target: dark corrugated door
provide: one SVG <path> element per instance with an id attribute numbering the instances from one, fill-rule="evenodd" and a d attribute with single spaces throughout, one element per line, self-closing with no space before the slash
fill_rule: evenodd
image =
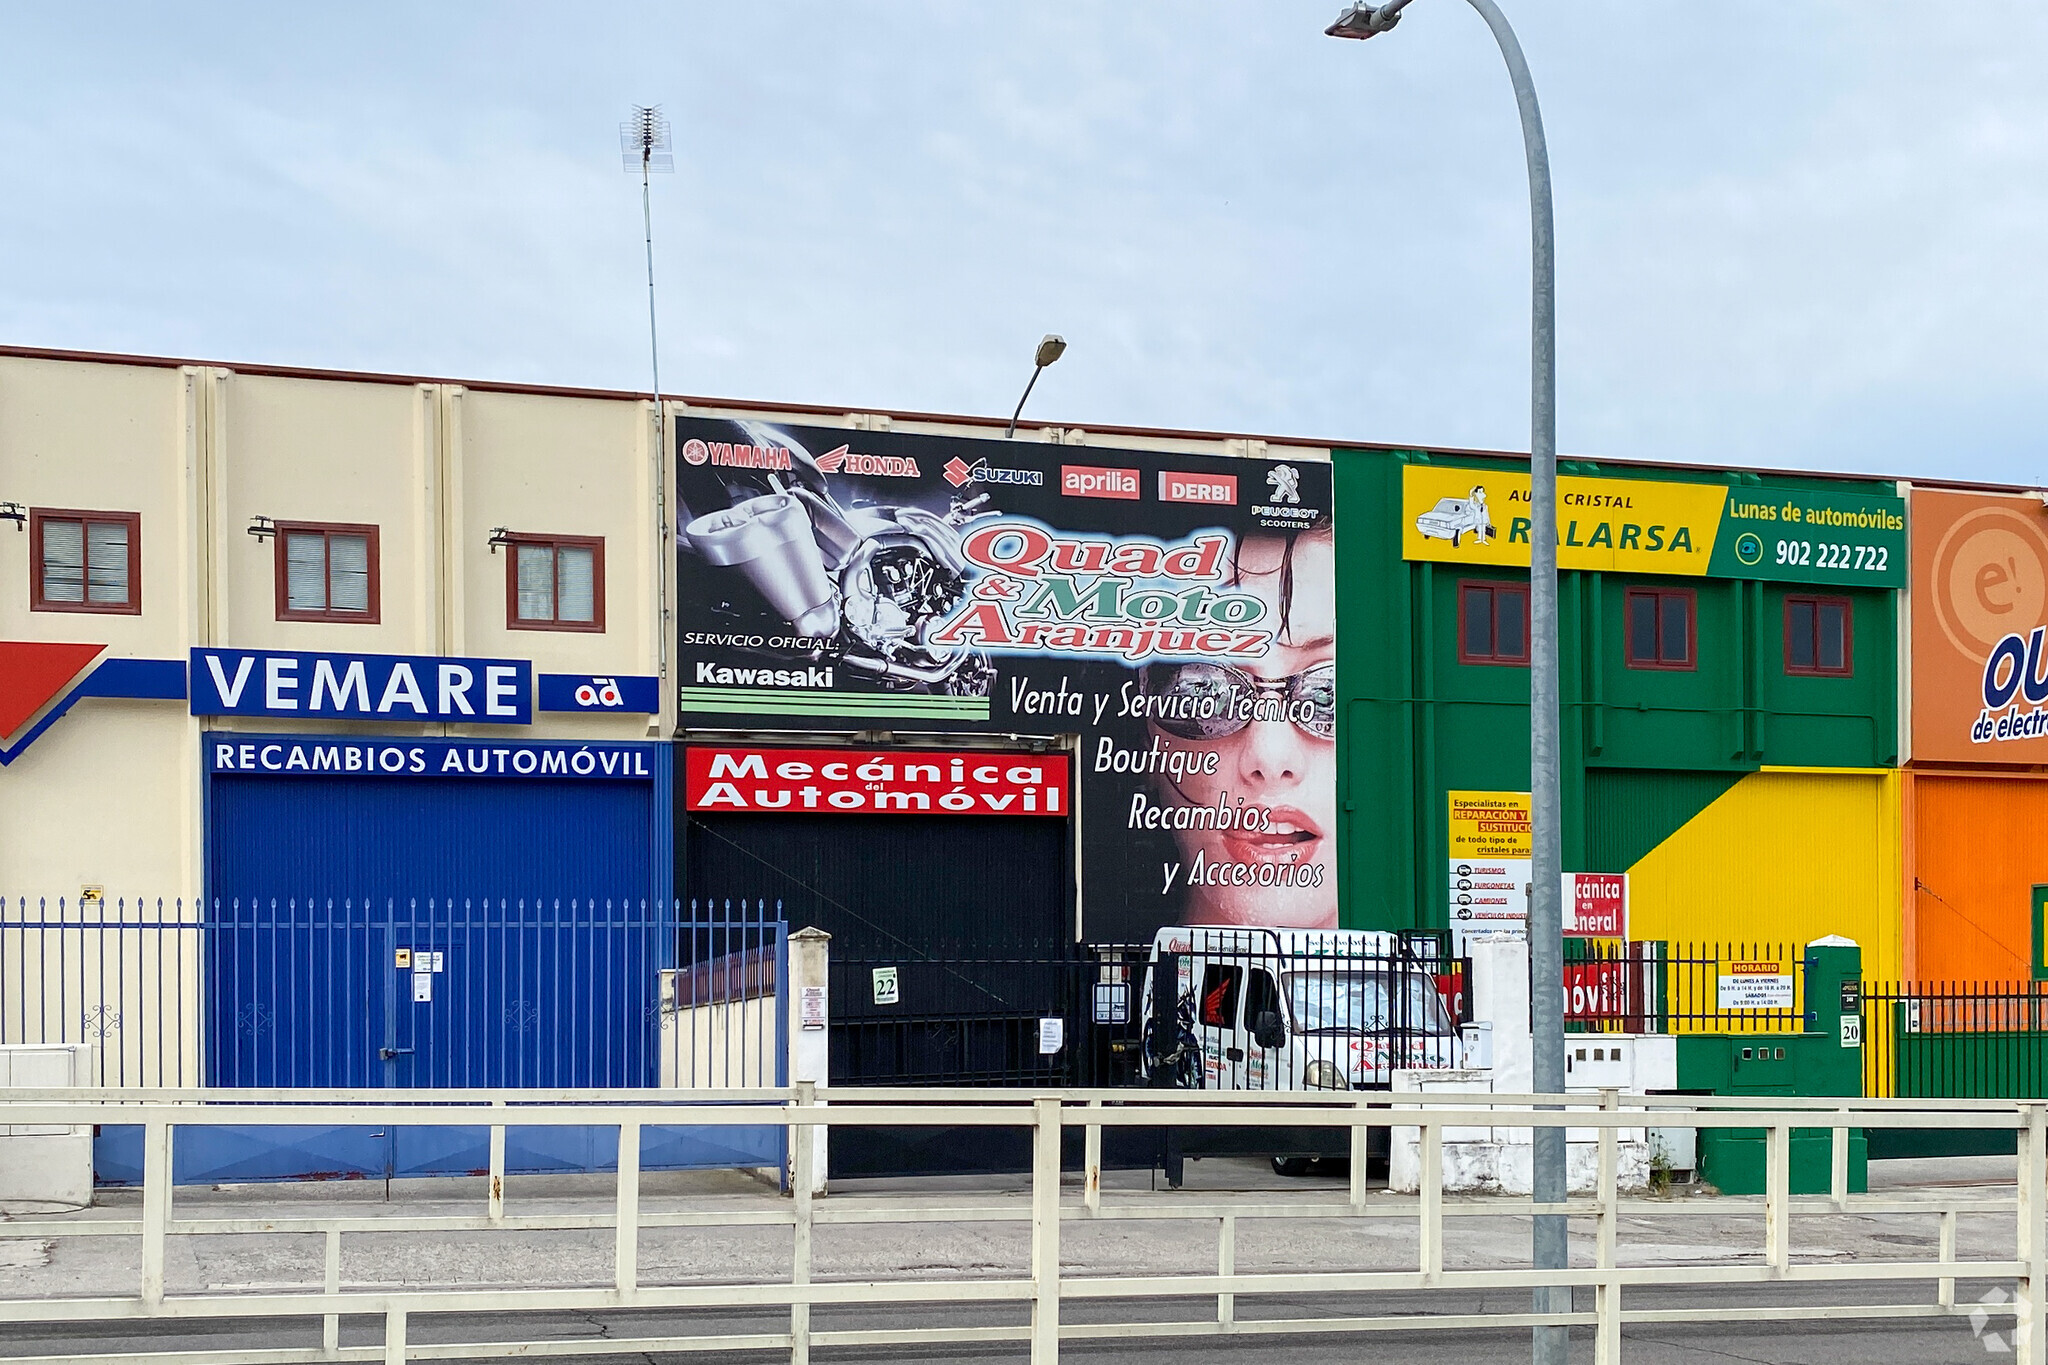
<path id="1" fill-rule="evenodd" d="M 831 933 L 830 1076 L 834 1084 L 1025 1084 L 1046 1069 L 1036 1047 L 1037 1020 L 1051 1014 L 1071 1018 L 1081 1047 L 1076 998 L 1090 979 L 1072 943 L 1068 822 L 1054 819 L 727 815 L 686 817 L 687 886 L 698 904 L 759 897 L 782 901 L 781 916 L 793 931 L 811 925 Z M 1027 1169 L 1030 1149 L 1022 1132 L 977 1129 L 842 1129 L 834 1131 L 829 1158 L 833 1177 Z M 895 1000 L 879 999 L 873 976 L 879 967 L 895 982 Z"/>
<path id="2" fill-rule="evenodd" d="M 1066 852 L 1067 821 L 1040 818 L 714 815 L 687 816 L 687 895 L 702 901 L 762 897 L 783 902 L 782 917 L 794 930 L 811 924 L 832 934 L 834 953 L 864 957 L 918 950 L 975 956 L 998 950 L 1048 948 L 1071 940 Z"/>

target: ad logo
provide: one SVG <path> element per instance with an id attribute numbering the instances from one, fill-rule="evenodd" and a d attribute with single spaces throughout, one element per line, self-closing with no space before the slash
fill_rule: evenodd
<path id="1" fill-rule="evenodd" d="M 659 711 L 659 679 L 653 676 L 541 674 L 538 678 L 538 710 L 561 712 L 609 712 L 625 714 L 653 714 Z"/>
<path id="2" fill-rule="evenodd" d="M 1235 505 L 1237 501 L 1237 480 L 1235 475 L 1198 475 L 1162 470 L 1159 475 L 1159 497 L 1162 502 L 1219 505 Z"/>
<path id="3" fill-rule="evenodd" d="M 1064 495 L 1073 496 L 1127 500 L 1141 499 L 1139 473 L 1134 469 L 1062 465 L 1061 490 Z"/>
<path id="4" fill-rule="evenodd" d="M 623 699 L 615 678 L 593 678 L 591 682 L 578 686 L 574 693 L 574 699 L 581 706 L 623 709 Z"/>

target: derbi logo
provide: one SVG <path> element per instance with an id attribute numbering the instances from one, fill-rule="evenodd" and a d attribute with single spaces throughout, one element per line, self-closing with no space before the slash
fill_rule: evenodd
<path id="1" fill-rule="evenodd" d="M 1130 469 L 1063 465 L 1061 472 L 1061 490 L 1064 495 L 1125 500 L 1139 500 L 1141 496 L 1138 470 Z"/>
<path id="2" fill-rule="evenodd" d="M 1200 475 L 1162 470 L 1159 475 L 1159 497 L 1162 502 L 1219 505 L 1235 505 L 1237 501 L 1237 479 L 1235 475 Z"/>

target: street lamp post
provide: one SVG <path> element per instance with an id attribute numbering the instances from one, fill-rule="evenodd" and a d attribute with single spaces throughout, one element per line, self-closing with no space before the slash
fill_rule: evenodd
<path id="1" fill-rule="evenodd" d="M 1034 370 L 1016 406 L 1005 433 L 1005 439 L 1012 438 L 1022 409 L 1029 397 L 1039 375 L 1062 356 L 1067 346 L 1063 338 L 1056 334 L 1048 334 L 1043 337 L 1034 354 Z"/>
<path id="2" fill-rule="evenodd" d="M 1494 0 L 1468 0 L 1493 32 L 1511 77 L 1521 120 L 1529 180 L 1532 245 L 1531 508 L 1531 675 L 1532 882 L 1528 923 L 1531 971 L 1532 1083 L 1537 1094 L 1562 1094 L 1565 1085 L 1562 992 L 1562 892 L 1555 422 L 1553 210 L 1547 151 L 1536 92 L 1518 39 Z M 1566 1132 L 1556 1127 L 1533 1130 L 1533 1195 L 1536 1203 L 1562 1204 L 1566 1197 Z M 1325 31 L 1332 36 L 1366 39 L 1394 28 L 1409 0 L 1387 0 L 1379 5 L 1353 4 Z M 1532 1265 L 1539 1270 L 1568 1266 L 1567 1220 L 1559 1213 L 1533 1218 Z M 1568 1339 L 1563 1327 L 1538 1326 L 1533 1335 L 1534 1365 L 1565 1365 Z M 1570 1288 L 1537 1288 L 1534 1307 L 1541 1312 L 1570 1311 Z"/>

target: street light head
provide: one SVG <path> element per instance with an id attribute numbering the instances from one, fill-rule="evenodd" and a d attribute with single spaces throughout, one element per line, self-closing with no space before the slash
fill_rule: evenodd
<path id="1" fill-rule="evenodd" d="M 1048 334 L 1040 342 L 1035 353 L 1035 365 L 1041 369 L 1050 365 L 1059 359 L 1068 345 L 1060 335 Z"/>
<path id="2" fill-rule="evenodd" d="M 1391 0 L 1378 5 L 1361 3 L 1351 4 L 1325 31 L 1327 36 L 1364 40 L 1388 31 L 1398 24 L 1401 10 L 1408 0 Z"/>

